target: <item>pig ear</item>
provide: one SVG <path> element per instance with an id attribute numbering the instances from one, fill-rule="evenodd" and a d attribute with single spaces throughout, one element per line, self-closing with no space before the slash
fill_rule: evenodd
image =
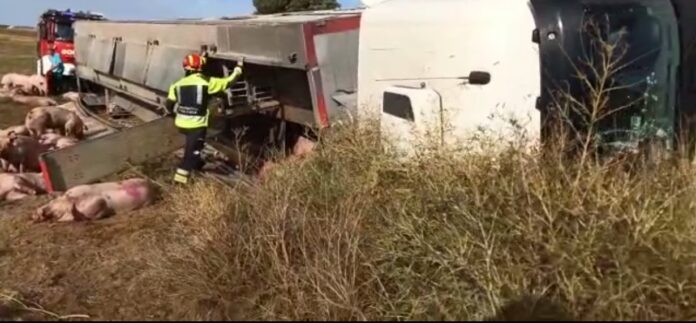
<path id="1" fill-rule="evenodd" d="M 17 139 L 17 135 L 15 131 L 13 130 L 8 133 L 8 138 L 10 139 L 10 143 L 11 143 L 15 140 Z"/>

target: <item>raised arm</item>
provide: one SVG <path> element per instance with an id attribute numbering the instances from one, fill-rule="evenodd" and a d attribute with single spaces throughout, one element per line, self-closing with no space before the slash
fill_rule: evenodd
<path id="1" fill-rule="evenodd" d="M 217 78 L 211 77 L 209 80 L 209 85 L 208 90 L 209 94 L 216 94 L 222 92 L 226 90 L 243 74 L 241 61 L 234 69 L 233 73 L 229 76 L 225 78 Z"/>

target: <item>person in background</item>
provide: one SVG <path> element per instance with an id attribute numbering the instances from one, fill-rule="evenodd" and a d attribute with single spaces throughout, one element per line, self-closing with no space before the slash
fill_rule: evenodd
<path id="1" fill-rule="evenodd" d="M 51 66 L 49 76 L 51 87 L 50 93 L 59 94 L 62 88 L 63 79 L 64 67 L 60 54 L 56 52 L 55 44 L 51 44 L 49 51 Z"/>

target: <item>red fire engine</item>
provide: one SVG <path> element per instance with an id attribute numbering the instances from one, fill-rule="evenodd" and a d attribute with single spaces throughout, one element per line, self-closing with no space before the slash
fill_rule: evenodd
<path id="1" fill-rule="evenodd" d="M 72 12 L 70 9 L 63 11 L 51 9 L 43 13 L 40 18 L 38 25 L 38 34 L 37 53 L 38 57 L 37 68 L 37 74 L 46 75 L 49 86 L 49 92 L 56 88 L 53 86 L 49 71 L 51 66 L 49 56 L 51 46 L 55 46 L 56 52 L 59 54 L 64 65 L 64 81 L 69 82 L 74 81 L 75 60 L 73 23 L 78 20 L 104 20 L 104 17 L 100 14 L 85 12 Z"/>

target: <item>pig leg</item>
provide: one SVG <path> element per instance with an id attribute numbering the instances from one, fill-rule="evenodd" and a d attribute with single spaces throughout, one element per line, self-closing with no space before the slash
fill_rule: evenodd
<path id="1" fill-rule="evenodd" d="M 11 202 L 21 200 L 27 197 L 29 195 L 20 192 L 14 191 L 10 191 L 7 195 L 5 199 L 6 201 Z"/>
<path id="2" fill-rule="evenodd" d="M 103 197 L 98 195 L 94 195 L 80 201 L 76 206 L 77 212 L 85 218 L 91 220 L 96 220 L 104 218 L 112 214 L 107 202 Z"/>
<path id="3" fill-rule="evenodd" d="M 24 179 L 18 176 L 17 176 L 15 180 L 14 189 L 15 192 L 17 192 L 28 195 L 37 195 L 37 190 L 33 189 L 33 185 Z"/>

